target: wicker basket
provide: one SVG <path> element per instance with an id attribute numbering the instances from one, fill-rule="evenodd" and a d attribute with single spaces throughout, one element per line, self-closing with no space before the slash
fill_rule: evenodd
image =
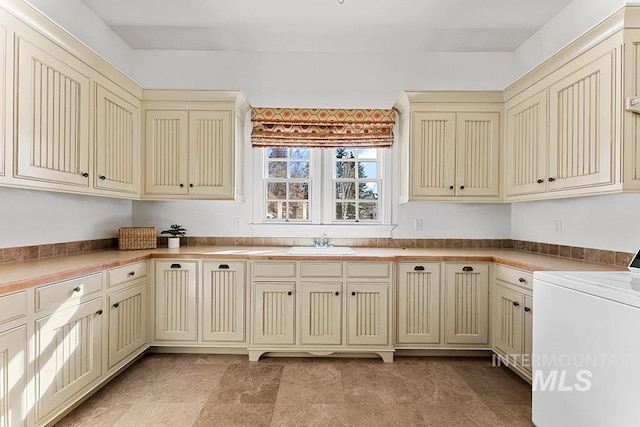
<path id="1" fill-rule="evenodd" d="M 119 229 L 119 250 L 129 250 L 152 249 L 157 248 L 157 232 L 155 227 L 124 227 Z"/>

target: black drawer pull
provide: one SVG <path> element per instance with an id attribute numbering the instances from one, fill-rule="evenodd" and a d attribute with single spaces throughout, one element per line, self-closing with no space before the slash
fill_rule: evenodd
<path id="1" fill-rule="evenodd" d="M 135 271 L 132 271 L 128 273 L 128 276 L 135 276 Z"/>
<path id="2" fill-rule="evenodd" d="M 513 303 L 514 308 L 515 307 L 519 307 L 520 305 L 521 304 L 515 301 Z"/>
<path id="3" fill-rule="evenodd" d="M 463 272 L 471 272 L 473 271 L 473 267 L 469 266 L 464 266 L 462 269 Z"/>
<path id="4" fill-rule="evenodd" d="M 96 312 L 97 315 L 101 315 L 103 314 L 103 310 L 101 309 Z"/>
<path id="5" fill-rule="evenodd" d="M 228 264 L 221 264 L 220 266 L 219 264 L 219 269 L 228 269 L 230 268 Z"/>
<path id="6" fill-rule="evenodd" d="M 545 181 L 542 179 L 538 179 L 537 182 L 539 184 L 543 183 Z"/>
<path id="7" fill-rule="evenodd" d="M 181 268 L 181 264 L 175 263 L 173 264 L 171 264 L 170 268 L 173 269 L 179 269 Z"/>
<path id="8" fill-rule="evenodd" d="M 526 312 L 530 312 L 531 310 L 531 308 L 527 307 L 525 307 L 524 310 Z"/>
<path id="9" fill-rule="evenodd" d="M 517 280 L 521 283 L 523 283 L 527 281 L 523 278 L 521 277 Z"/>
<path id="10" fill-rule="evenodd" d="M 79 286 L 76 287 L 72 290 L 75 292 L 79 292 L 81 291 L 81 287 Z"/>
<path id="11" fill-rule="evenodd" d="M 111 306 L 114 308 L 118 308 L 119 307 L 119 303 L 116 303 Z"/>
<path id="12" fill-rule="evenodd" d="M 414 271 L 425 271 L 425 267 L 423 266 L 415 266 L 414 269 Z"/>

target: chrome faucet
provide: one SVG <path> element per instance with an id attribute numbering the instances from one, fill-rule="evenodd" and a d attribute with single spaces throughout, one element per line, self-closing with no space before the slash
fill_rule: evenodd
<path id="1" fill-rule="evenodd" d="M 322 236 L 318 239 L 314 239 L 312 244 L 316 247 L 321 247 L 325 248 L 330 246 L 330 243 L 326 232 L 323 232 Z"/>

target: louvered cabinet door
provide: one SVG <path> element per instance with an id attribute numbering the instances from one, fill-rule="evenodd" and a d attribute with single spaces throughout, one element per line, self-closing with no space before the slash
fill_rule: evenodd
<path id="1" fill-rule="evenodd" d="M 485 263 L 446 263 L 443 287 L 445 294 L 445 338 L 447 344 L 488 344 L 488 316 L 489 265 Z"/>
<path id="2" fill-rule="evenodd" d="M 254 344 L 291 345 L 295 343 L 295 327 L 294 323 L 295 315 L 295 297 L 296 282 L 254 282 L 254 325 L 253 338 Z"/>
<path id="3" fill-rule="evenodd" d="M 145 193 L 153 195 L 186 195 L 189 189 L 188 182 L 189 151 L 188 136 L 188 121 L 189 113 L 185 111 L 161 110 L 146 110 L 145 136 L 146 168 Z"/>
<path id="4" fill-rule="evenodd" d="M 494 298 L 495 304 L 494 311 L 495 315 L 493 335 L 494 345 L 499 351 L 507 355 L 521 355 L 523 348 L 523 338 L 522 334 L 523 328 L 524 298 L 523 294 L 496 284 Z"/>
<path id="5" fill-rule="evenodd" d="M 347 341 L 347 345 L 388 345 L 389 296 L 388 293 L 390 287 L 388 283 L 347 283 L 347 294 L 345 297 L 347 301 L 347 314 L 348 318 Z"/>
<path id="6" fill-rule="evenodd" d="M 97 83 L 96 88 L 95 128 L 96 138 L 95 150 L 96 164 L 94 182 L 96 188 L 133 194 L 137 194 L 139 190 L 139 176 L 140 172 L 139 161 L 139 101 L 113 86 L 117 93 Z"/>
<path id="7" fill-rule="evenodd" d="M 26 398 L 26 351 L 27 347 L 26 326 L 22 326 L 9 330 L 0 332 L 0 427 L 25 426 L 27 414 L 25 396 Z"/>
<path id="8" fill-rule="evenodd" d="M 137 285 L 121 291 L 110 294 L 108 298 L 109 322 L 109 341 L 108 346 L 109 350 L 108 363 L 110 369 L 147 343 L 147 338 L 146 321 L 147 315 L 147 282 L 143 281 Z"/>
<path id="9" fill-rule="evenodd" d="M 506 196 L 545 192 L 547 187 L 547 148 L 548 144 L 547 97 L 547 90 L 545 89 L 517 104 L 507 110 L 507 140 L 505 145 L 506 153 L 505 174 Z"/>
<path id="10" fill-rule="evenodd" d="M 90 164 L 89 160 L 90 152 L 90 88 L 89 67 L 51 42 L 37 36 L 38 44 L 17 35 L 16 44 L 16 76 L 20 76 L 15 86 L 17 105 L 17 120 L 16 169 L 13 174 L 19 178 L 64 185 L 76 188 L 89 188 Z"/>
<path id="11" fill-rule="evenodd" d="M 398 279 L 397 326 L 398 330 L 397 339 L 398 344 L 438 344 L 440 340 L 440 263 L 424 263 L 420 264 L 408 263 L 398 263 Z"/>
<path id="12" fill-rule="evenodd" d="M 203 341 L 245 342 L 245 296 L 246 264 L 242 262 L 217 261 L 213 262 L 205 261 L 203 265 L 203 299 L 202 303 L 203 311 Z"/>
<path id="13" fill-rule="evenodd" d="M 330 345 L 340 345 L 342 340 L 342 306 L 343 297 L 342 282 L 301 282 L 301 296 L 302 302 L 300 319 L 301 339 L 301 343 L 305 345 L 323 344 Z"/>
<path id="14" fill-rule="evenodd" d="M 65 310 L 58 311 L 47 317 L 35 321 L 36 359 L 35 364 L 36 416 L 38 422 L 101 377 L 102 360 L 103 299 L 99 298 Z"/>
<path id="15" fill-rule="evenodd" d="M 616 51 L 612 51 L 551 85 L 549 91 L 550 105 L 549 165 L 548 190 L 556 190 L 605 184 L 612 182 L 613 176 L 612 159 L 614 144 L 613 118 L 615 113 L 616 105 L 614 68 Z"/>
<path id="16" fill-rule="evenodd" d="M 457 113 L 457 134 L 455 196 L 491 196 L 496 197 L 500 195 L 499 180 L 500 113 L 494 112 L 468 112 L 464 113 Z"/>
<path id="17" fill-rule="evenodd" d="M 232 121 L 232 111 L 189 111 L 189 193 L 194 195 L 228 197 L 233 199 L 234 161 L 234 149 L 231 129 Z"/>
<path id="18" fill-rule="evenodd" d="M 455 192 L 456 113 L 436 112 L 414 112 L 412 116 L 412 143 L 410 149 L 410 196 L 419 198 L 433 196 L 453 196 Z"/>
<path id="19" fill-rule="evenodd" d="M 197 304 L 197 261 L 173 260 L 175 261 L 156 261 L 155 270 L 155 339 L 161 341 L 197 342 L 197 319 L 198 315 Z"/>

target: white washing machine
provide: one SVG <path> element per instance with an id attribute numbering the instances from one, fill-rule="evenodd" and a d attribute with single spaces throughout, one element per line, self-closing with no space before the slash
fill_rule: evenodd
<path id="1" fill-rule="evenodd" d="M 533 332 L 533 423 L 539 427 L 592 427 L 640 426 L 640 274 L 629 272 L 535 272 L 533 285 L 534 305 Z"/>

